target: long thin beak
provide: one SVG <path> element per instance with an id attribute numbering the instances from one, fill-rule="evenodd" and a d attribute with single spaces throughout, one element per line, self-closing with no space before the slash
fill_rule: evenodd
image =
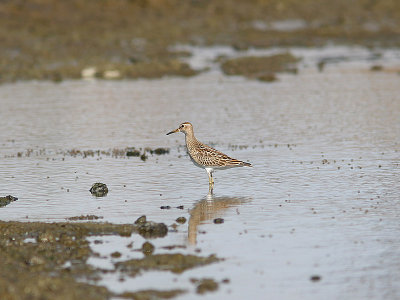
<path id="1" fill-rule="evenodd" d="M 173 133 L 179 132 L 179 129 L 174 129 L 176 130 L 171 131 L 165 135 L 169 135 Z"/>

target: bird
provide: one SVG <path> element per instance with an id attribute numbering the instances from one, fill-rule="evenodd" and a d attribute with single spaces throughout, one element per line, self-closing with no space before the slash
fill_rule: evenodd
<path id="1" fill-rule="evenodd" d="M 232 158 L 225 154 L 209 146 L 202 143 L 196 139 L 193 129 L 193 125 L 189 122 L 182 122 L 178 128 L 167 133 L 169 135 L 174 133 L 181 132 L 185 134 L 185 140 L 188 154 L 192 162 L 197 166 L 206 170 L 209 178 L 209 191 L 213 192 L 214 184 L 213 174 L 214 170 L 222 170 L 237 167 L 244 167 L 242 166 L 253 167 L 250 163 L 245 162 Z"/>

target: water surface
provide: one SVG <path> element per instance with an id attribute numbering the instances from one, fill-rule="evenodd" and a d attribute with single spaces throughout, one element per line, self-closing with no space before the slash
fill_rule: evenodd
<path id="1" fill-rule="evenodd" d="M 298 75 L 281 74 L 278 81 L 270 84 L 237 77 L 226 77 L 213 65 L 212 58 L 223 52 L 234 51 L 226 48 L 197 49 L 190 62 L 200 68 L 209 65 L 210 71 L 191 78 L 167 78 L 156 80 L 116 81 L 66 81 L 59 84 L 44 82 L 25 82 L 0 86 L 1 117 L 0 122 L 0 194 L 18 196 L 18 201 L 0 209 L 0 220 L 35 221 L 64 221 L 67 217 L 90 214 L 103 217 L 102 222 L 131 223 L 144 214 L 150 219 L 170 225 L 181 215 L 189 220 L 163 239 L 152 240 L 158 253 L 169 252 L 160 247 L 170 245 L 186 246 L 175 250 L 186 254 L 198 251 L 203 255 L 214 253 L 226 261 L 186 272 L 181 275 L 162 272 L 150 272 L 133 279 L 128 277 L 122 283 L 117 275 L 106 275 L 100 283 L 117 292 L 154 288 L 167 289 L 181 286 L 191 292 L 180 298 L 279 299 L 339 299 L 394 299 L 400 294 L 400 223 L 399 193 L 400 171 L 400 110 L 399 75 L 394 71 L 400 67 L 400 57 L 393 51 L 383 51 L 378 57 L 366 49 L 292 49 L 293 54 L 304 57 Z M 251 162 L 254 167 L 215 172 L 215 195 L 208 195 L 207 172 L 193 166 L 185 152 L 183 134 L 164 135 L 184 121 L 193 123 L 197 138 L 238 159 Z M 140 248 L 144 238 L 103 237 L 104 243 L 92 247 L 108 258 L 90 260 L 95 265 L 112 267 L 112 262 L 132 257 L 141 257 L 141 253 L 125 247 L 133 240 L 135 249 Z M 103 155 L 85 158 L 61 154 L 71 149 L 108 151 L 128 147 L 169 147 L 170 154 L 149 157 L 145 162 L 136 157 L 126 158 Z M 189 279 L 209 277 L 219 281 L 228 278 L 231 283 L 221 284 L 217 292 L 198 297 Z M 105 182 L 111 192 L 104 198 L 93 197 L 88 191 L 94 182 Z M 384 72 L 372 72 L 368 69 L 374 64 L 384 65 Z M 317 64 L 322 58 L 328 62 L 322 73 L 318 71 Z M 124 254 L 119 260 L 108 257 L 115 250 Z M 224 218 L 224 224 L 213 224 L 213 218 Z M 322 278 L 317 283 L 309 280 L 314 274 Z M 160 208 L 167 205 L 172 206 L 168 211 Z"/>

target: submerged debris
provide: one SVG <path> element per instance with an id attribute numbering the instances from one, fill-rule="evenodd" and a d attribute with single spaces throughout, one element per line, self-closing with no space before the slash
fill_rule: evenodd
<path id="1" fill-rule="evenodd" d="M 103 217 L 102 216 L 90 215 L 82 215 L 80 216 L 76 216 L 67 218 L 67 220 L 73 221 L 80 220 L 94 220 L 103 219 Z"/>
<path id="2" fill-rule="evenodd" d="M 0 207 L 3 207 L 19 199 L 16 197 L 14 197 L 10 195 L 7 196 L 3 197 L 0 197 Z"/>
<path id="3" fill-rule="evenodd" d="M 83 150 L 77 149 L 65 150 L 61 150 L 55 151 L 43 149 L 27 149 L 26 151 L 18 152 L 13 155 L 8 155 L 5 157 L 20 157 L 18 158 L 37 156 L 35 157 L 52 156 L 60 156 L 82 157 L 83 158 L 93 157 L 110 156 L 115 158 L 136 157 L 146 160 L 148 157 L 146 153 L 150 153 L 152 155 L 162 155 L 169 154 L 170 150 L 169 148 L 160 147 L 153 149 L 149 147 L 143 148 L 128 147 L 124 148 L 116 148 L 105 150 Z"/>
<path id="4" fill-rule="evenodd" d="M 141 249 L 143 254 L 147 255 L 151 255 L 154 251 L 155 249 L 154 245 L 149 242 L 145 242 L 145 244 L 144 242 Z"/>
<path id="5" fill-rule="evenodd" d="M 210 264 L 221 260 L 214 255 L 211 255 L 207 257 L 203 257 L 192 255 L 185 255 L 178 253 L 176 254 L 161 254 L 146 256 L 141 259 L 132 259 L 127 261 L 119 262 L 115 264 L 116 268 L 123 272 L 129 273 L 130 276 L 135 276 L 139 273 L 141 269 L 148 270 L 153 270 L 170 271 L 174 273 L 181 273 L 189 269 L 199 266 Z"/>
<path id="6" fill-rule="evenodd" d="M 383 66 L 379 65 L 374 65 L 370 67 L 370 70 L 373 71 L 382 71 L 383 70 Z"/>
<path id="7" fill-rule="evenodd" d="M 146 216 L 144 215 L 140 217 L 133 223 L 137 225 L 138 225 L 138 233 L 144 237 L 148 238 L 152 238 L 163 237 L 167 235 L 168 231 L 168 230 L 167 226 L 163 223 L 158 223 L 150 221 L 147 221 Z"/>
<path id="8" fill-rule="evenodd" d="M 199 294 L 203 294 L 207 292 L 212 292 L 217 290 L 219 285 L 218 284 L 217 282 L 212 279 L 209 278 L 205 278 L 198 281 L 194 279 L 194 283 L 197 283 L 196 293 Z"/>
<path id="9" fill-rule="evenodd" d="M 151 154 L 155 153 L 153 154 L 160 155 L 169 154 L 170 150 L 167 148 L 157 148 L 153 150 L 150 149 L 149 153 L 150 152 Z"/>
<path id="10" fill-rule="evenodd" d="M 129 156 L 138 157 L 140 156 L 140 151 L 134 148 L 128 148 L 126 152 L 126 156 L 131 157 Z"/>
<path id="11" fill-rule="evenodd" d="M 106 195 L 107 195 L 108 191 L 106 184 L 100 183 L 94 183 L 89 191 L 95 196 L 98 197 L 102 197 Z"/>
<path id="12" fill-rule="evenodd" d="M 171 299 L 179 295 L 186 293 L 186 290 L 175 289 L 174 290 L 164 291 L 150 290 L 146 290 L 134 292 L 125 292 L 121 294 L 118 295 L 118 297 L 123 298 L 138 300 L 157 299 Z"/>

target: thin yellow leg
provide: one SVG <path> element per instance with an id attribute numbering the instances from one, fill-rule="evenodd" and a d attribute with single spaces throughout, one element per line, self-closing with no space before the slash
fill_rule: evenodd
<path id="1" fill-rule="evenodd" d="M 214 186 L 214 182 L 212 174 L 213 173 L 212 170 L 208 169 L 206 169 L 209 179 L 209 190 L 212 191 Z"/>

